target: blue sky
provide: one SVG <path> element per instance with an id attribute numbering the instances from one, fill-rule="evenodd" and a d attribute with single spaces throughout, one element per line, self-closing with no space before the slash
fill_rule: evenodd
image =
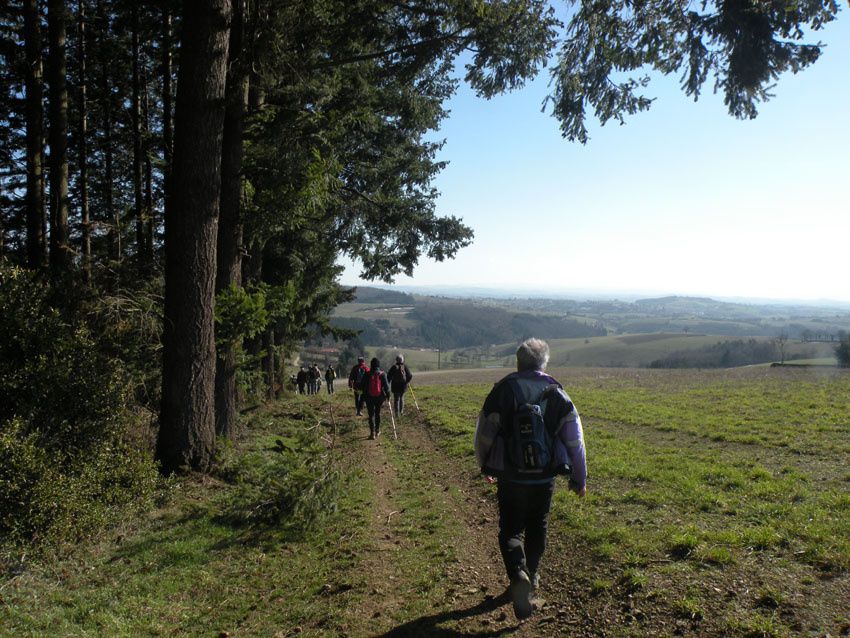
<path id="1" fill-rule="evenodd" d="M 819 61 L 803 73 L 781 76 L 770 101 L 761 105 L 756 120 L 740 121 L 728 116 L 721 97 L 707 88 L 697 103 L 680 92 L 677 77 L 655 77 L 646 94 L 657 98 L 650 111 L 628 118 L 626 125 L 589 123 L 591 139 L 585 146 L 562 139 L 555 119 L 539 110 L 547 92 L 548 71 L 522 90 L 487 101 L 478 99 L 463 85 L 450 103 L 451 114 L 439 134 L 447 140 L 440 157 L 450 163 L 437 180 L 439 213 L 459 216 L 475 230 L 475 243 L 444 263 L 422 260 L 413 278 L 398 277 L 398 285 L 437 286 L 475 286 L 516 290 L 527 288 L 573 293 L 679 294 L 780 299 L 832 299 L 850 302 L 850 287 L 847 283 L 850 223 L 850 15 L 844 6 L 838 20 L 816 35 L 828 45 Z M 357 265 L 346 261 L 343 284 L 360 284 Z"/>

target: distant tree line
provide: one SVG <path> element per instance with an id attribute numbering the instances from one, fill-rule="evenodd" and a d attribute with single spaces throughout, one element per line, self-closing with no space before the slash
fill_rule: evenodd
<path id="1" fill-rule="evenodd" d="M 354 302 L 358 303 L 373 304 L 381 304 L 401 306 L 409 306 L 415 304 L 415 299 L 413 295 L 399 291 L 385 289 L 372 287 L 364 287 L 360 286 L 356 289 Z"/>
<path id="2" fill-rule="evenodd" d="M 754 339 L 743 340 L 725 341 L 691 350 L 676 351 L 651 362 L 648 367 L 653 368 L 724 368 L 772 362 L 780 359 L 780 350 L 779 345 L 775 340 L 769 341 L 762 341 Z M 801 354 L 794 357 L 785 357 L 785 361 L 791 358 L 804 358 Z"/>
<path id="3" fill-rule="evenodd" d="M 518 341 L 531 335 L 546 339 L 599 336 L 607 334 L 605 328 L 561 316 L 511 312 L 501 308 L 474 304 L 448 303 L 418 304 L 408 316 L 420 323 L 417 330 L 418 345 L 443 349 L 474 346 L 483 346 Z"/>

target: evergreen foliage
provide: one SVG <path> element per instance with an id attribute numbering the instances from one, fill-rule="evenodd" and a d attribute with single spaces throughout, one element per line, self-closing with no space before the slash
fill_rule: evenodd
<path id="1" fill-rule="evenodd" d="M 312 433 L 299 428 L 290 433 L 289 437 L 276 439 L 274 447 L 270 450 L 244 454 L 231 461 L 225 461 L 217 475 L 236 486 L 224 504 L 221 520 L 233 525 L 262 529 L 274 528 L 288 538 L 299 539 L 335 510 L 340 488 L 339 474 L 334 468 L 327 449 L 320 439 Z"/>
<path id="2" fill-rule="evenodd" d="M 737 0 L 696 4 L 667 0 L 654 0 L 639 3 L 623 0 L 602 3 L 591 0 L 582 0 L 568 23 L 566 35 L 552 74 L 555 88 L 548 101 L 565 137 L 585 143 L 588 139 L 585 123 L 589 109 L 603 124 L 612 119 L 623 123 L 625 116 L 649 109 L 652 99 L 641 93 L 650 82 L 647 70 L 679 75 L 683 92 L 697 99 L 709 78 L 714 77 L 714 89 L 722 93 L 730 115 L 743 119 L 756 117 L 758 104 L 772 97 L 770 91 L 781 74 L 788 71 L 795 73 L 814 63 L 820 56 L 822 45 L 805 42 L 811 35 L 837 16 L 838 4 L 819 0 L 804 0 L 791 5 L 780 0 Z"/>
<path id="3" fill-rule="evenodd" d="M 759 341 L 754 339 L 719 342 L 716 344 L 689 351 L 675 352 L 652 362 L 649 367 L 656 368 L 725 368 L 771 362 L 780 359 L 779 350 L 775 341 Z"/>
<path id="4" fill-rule="evenodd" d="M 69 325 L 48 301 L 48 288 L 20 268 L 0 265 L 0 396 L 4 396 L 0 409 L 0 534 L 13 543 L 30 542 L 42 546 L 70 543 L 114 520 L 124 506 L 149 499 L 156 484 L 156 474 L 149 451 L 132 442 L 129 427 L 144 428 L 127 408 L 127 388 L 118 362 L 103 355 L 86 325 Z"/>
<path id="5" fill-rule="evenodd" d="M 835 347 L 835 352 L 838 364 L 839 367 L 846 368 L 850 367 L 850 337 L 845 336 L 839 345 Z"/>

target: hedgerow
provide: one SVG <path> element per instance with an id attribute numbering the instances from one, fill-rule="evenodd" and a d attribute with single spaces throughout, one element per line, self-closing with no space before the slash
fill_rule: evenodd
<path id="1" fill-rule="evenodd" d="M 126 377 L 121 373 L 121 362 L 102 353 L 84 324 L 72 325 L 48 302 L 49 288 L 31 274 L 15 267 L 0 264 L 0 511 L 0 537 L 6 557 L 24 545 L 29 553 L 75 542 L 115 520 L 127 505 L 149 502 L 157 483 L 157 474 L 149 451 L 131 443 L 127 432 L 137 418 L 129 408 Z"/>

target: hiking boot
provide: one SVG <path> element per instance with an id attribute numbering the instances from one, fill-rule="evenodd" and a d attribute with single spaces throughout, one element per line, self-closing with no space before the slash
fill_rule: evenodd
<path id="1" fill-rule="evenodd" d="M 380 436 L 380 432 L 381 431 L 377 430 L 375 432 L 375 438 L 378 438 Z"/>
<path id="2" fill-rule="evenodd" d="M 369 440 L 373 440 L 377 437 L 376 436 L 374 432 L 370 432 L 370 434 L 368 438 Z"/>
<path id="3" fill-rule="evenodd" d="M 533 591 L 539 590 L 540 585 L 540 576 L 538 571 L 530 575 L 531 586 Z"/>
<path id="4" fill-rule="evenodd" d="M 511 579 L 509 590 L 513 605 L 513 608 L 517 619 L 522 620 L 528 618 L 533 613 L 533 607 L 530 598 L 532 587 L 531 581 L 528 575 L 524 570 L 520 569 L 516 573 Z"/>

